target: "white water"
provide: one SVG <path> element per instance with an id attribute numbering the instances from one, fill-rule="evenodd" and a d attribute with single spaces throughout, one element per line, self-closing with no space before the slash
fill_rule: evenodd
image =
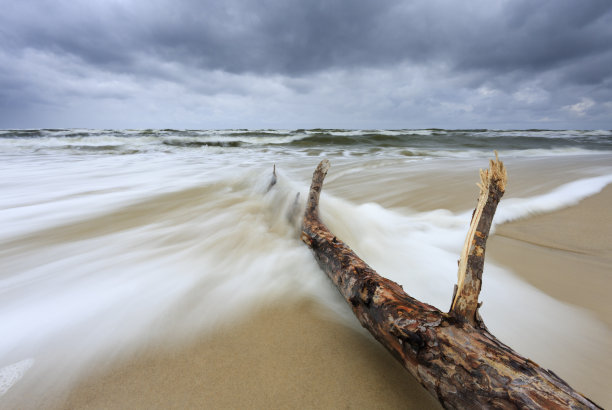
<path id="1" fill-rule="evenodd" d="M 333 317 L 350 326 L 356 325 L 347 308 L 298 237 L 298 222 L 288 223 L 296 192 L 304 199 L 310 176 L 318 159 L 253 156 L 213 155 L 214 150 L 205 150 L 205 154 L 126 156 L 69 156 L 7 157 L 1 166 L 0 241 L 0 374 L 7 380 L 5 392 L 26 372 L 34 372 L 37 389 L 43 390 L 70 381 L 84 365 L 101 356 L 108 362 L 152 341 L 180 340 L 212 330 L 217 323 L 240 319 L 259 305 L 297 296 L 314 298 L 330 308 Z M 469 222 L 469 208 L 459 213 L 437 208 L 422 212 L 388 209 L 376 203 L 376 190 L 366 186 L 376 172 L 393 166 L 420 167 L 419 161 L 371 161 L 338 159 L 338 174 L 331 168 L 330 175 L 336 184 L 359 165 L 358 183 L 341 189 L 362 190 L 363 203 L 349 201 L 324 189 L 320 210 L 329 227 L 377 271 L 404 286 L 409 294 L 446 311 L 456 279 L 457 260 Z M 610 360 L 590 356 L 591 346 L 610 339 L 610 330 L 587 313 L 554 300 L 489 262 L 483 289 L 483 316 L 495 335 L 531 358 L 545 361 L 570 352 L 591 367 L 611 366 Z M 545 193 L 502 201 L 497 218 L 501 222 L 562 208 L 600 191 L 612 178 L 610 167 L 598 166 L 570 176 L 560 176 L 556 187 Z M 438 162 L 434 167 L 451 174 L 456 166 L 472 166 L 478 162 Z M 279 164 L 278 184 L 267 193 L 272 158 Z M 579 340 L 580 328 L 587 329 L 592 338 Z M 386 181 L 391 190 L 405 182 Z M 519 294 L 525 303 L 517 306 L 512 299 Z"/>

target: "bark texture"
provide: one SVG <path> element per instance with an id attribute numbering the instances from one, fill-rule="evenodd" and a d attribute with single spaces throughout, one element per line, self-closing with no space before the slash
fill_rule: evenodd
<path id="1" fill-rule="evenodd" d="M 595 404 L 577 392 L 552 372 L 521 356 L 492 336 L 477 317 L 478 298 L 484 257 L 484 247 L 495 208 L 503 191 L 505 176 L 502 163 L 494 160 L 490 169 L 482 174 L 480 203 L 484 199 L 481 211 L 475 210 L 470 229 L 461 261 L 465 261 L 466 270 L 459 269 L 460 281 L 449 313 L 445 313 L 430 305 L 421 302 L 406 294 L 400 285 L 379 275 L 363 261 L 344 243 L 331 233 L 321 221 L 318 214 L 318 204 L 323 181 L 329 168 L 329 162 L 323 159 L 314 173 L 302 227 L 301 239 L 312 249 L 319 264 L 335 284 L 363 326 L 400 361 L 405 368 L 446 408 L 600 408 Z M 489 221 L 481 225 L 484 214 Z"/>

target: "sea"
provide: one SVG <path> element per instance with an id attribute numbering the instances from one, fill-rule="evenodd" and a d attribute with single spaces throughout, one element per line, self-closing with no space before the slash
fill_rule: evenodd
<path id="1" fill-rule="evenodd" d="M 497 152 L 509 171 L 509 185 L 494 220 L 495 225 L 572 206 L 612 184 L 612 130 L 447 130 L 443 129 L 361 130 L 330 129 L 268 130 L 151 130 L 34 129 L 0 130 L 0 397 L 29 379 L 29 393 L 36 395 L 73 382 L 97 362 L 111 363 L 153 343 L 180 343 L 243 320 L 263 306 L 311 299 L 321 305 L 327 317 L 342 326 L 360 327 L 349 308 L 316 263 L 311 252 L 299 239 L 301 217 L 313 170 L 323 158 L 332 162 L 320 200 L 321 216 L 330 229 L 381 274 L 401 284 L 408 294 L 446 311 L 450 305 L 457 272 L 457 261 L 478 194 L 478 173 Z M 588 311 L 557 300 L 530 285 L 509 269 L 487 260 L 483 282 L 481 313 L 490 330 L 506 343 L 537 361 L 550 356 L 579 355 L 587 369 L 611 364 L 588 352 L 609 349 L 610 329 Z M 584 341 L 579 329 L 587 329 L 591 337 Z"/>

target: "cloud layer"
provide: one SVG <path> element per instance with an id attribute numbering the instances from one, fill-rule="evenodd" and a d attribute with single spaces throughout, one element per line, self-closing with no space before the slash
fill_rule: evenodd
<path id="1" fill-rule="evenodd" d="M 612 128 L 612 4 L 608 0 L 470 1 L 277 0 L 242 1 L 160 0 L 21 1 L 5 0 L 0 21 L 0 128 L 57 127 L 132 128 L 276 128 L 327 127 L 360 128 Z"/>

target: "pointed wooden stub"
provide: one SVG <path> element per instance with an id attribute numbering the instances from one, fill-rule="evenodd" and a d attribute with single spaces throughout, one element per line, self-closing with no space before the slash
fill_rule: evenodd
<path id="1" fill-rule="evenodd" d="M 277 182 L 277 177 L 275 163 L 273 166 L 273 170 L 272 177 L 269 184 L 268 185 L 266 192 L 269 192 L 272 188 Z"/>
<path id="2" fill-rule="evenodd" d="M 474 212 L 459 262 L 458 279 L 457 289 L 453 297 L 451 308 L 449 313 L 458 319 L 475 325 L 484 326 L 477 312 L 479 305 L 478 299 L 481 288 L 486 244 L 494 215 L 498 204 L 505 191 L 507 179 L 506 169 L 495 151 L 496 159 L 490 161 L 489 169 L 480 171 L 481 180 L 479 184 L 480 192 L 478 203 Z"/>
<path id="3" fill-rule="evenodd" d="M 314 172 L 312 181 L 307 202 L 306 211 L 306 217 L 313 217 L 318 218 L 318 206 L 320 193 L 322 189 L 323 182 L 325 178 L 330 167 L 330 163 L 328 159 L 323 159 L 319 164 Z"/>

